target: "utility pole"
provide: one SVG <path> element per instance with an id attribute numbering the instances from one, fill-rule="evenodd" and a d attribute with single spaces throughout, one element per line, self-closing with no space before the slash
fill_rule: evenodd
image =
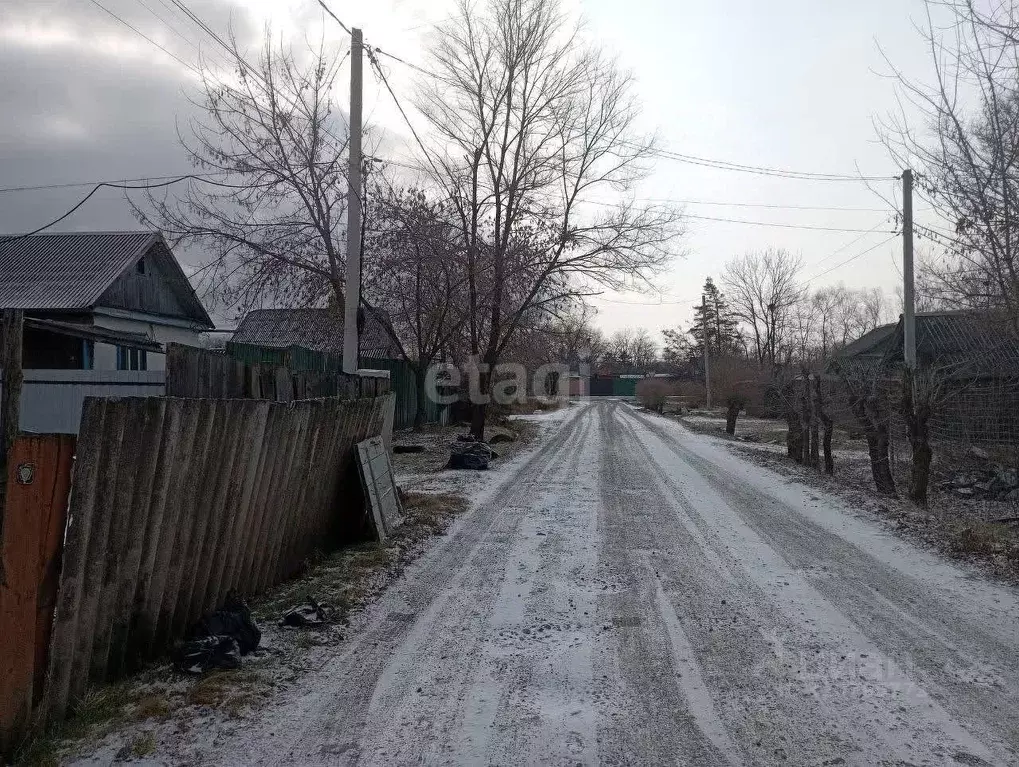
<path id="1" fill-rule="evenodd" d="M 905 169 L 902 175 L 903 189 L 903 275 L 904 285 L 903 292 L 904 304 L 903 311 L 904 333 L 904 360 L 906 367 L 915 370 L 916 362 L 914 275 L 913 228 L 913 173 L 911 169 Z"/>
<path id="2" fill-rule="evenodd" d="M 704 366 L 706 393 L 706 407 L 710 410 L 712 406 L 712 398 L 710 380 L 710 372 L 708 342 L 707 306 L 706 299 L 706 295 L 702 294 L 702 338 L 704 358 Z"/>
<path id="3" fill-rule="evenodd" d="M 343 371 L 351 375 L 357 371 L 359 363 L 358 357 L 359 349 L 357 320 L 360 304 L 361 270 L 361 245 L 362 185 L 361 181 L 362 147 L 362 30 L 354 27 L 351 32 L 351 66 L 349 132 L 349 159 L 347 213 L 347 256 L 345 281 L 343 360 Z"/>

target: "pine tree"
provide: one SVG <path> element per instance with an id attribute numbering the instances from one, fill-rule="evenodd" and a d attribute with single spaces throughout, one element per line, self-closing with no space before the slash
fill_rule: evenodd
<path id="1" fill-rule="evenodd" d="M 704 300 L 696 306 L 693 323 L 687 332 L 694 340 L 692 351 L 697 356 L 703 355 L 704 347 L 703 336 L 706 324 L 708 351 L 712 356 L 742 354 L 745 348 L 738 320 L 731 311 L 722 292 L 717 287 L 709 276 L 703 287 Z"/>

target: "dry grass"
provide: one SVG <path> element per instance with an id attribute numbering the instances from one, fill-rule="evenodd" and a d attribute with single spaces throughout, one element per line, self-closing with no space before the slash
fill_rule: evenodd
<path id="1" fill-rule="evenodd" d="M 156 749 L 156 740 L 152 732 L 147 732 L 139 735 L 135 738 L 130 747 L 130 754 L 135 758 L 143 758 L 154 753 Z"/>
<path id="2" fill-rule="evenodd" d="M 141 698 L 136 702 L 133 714 L 135 718 L 140 720 L 153 719 L 164 719 L 170 716 L 173 710 L 171 703 L 166 694 L 149 694 Z"/>

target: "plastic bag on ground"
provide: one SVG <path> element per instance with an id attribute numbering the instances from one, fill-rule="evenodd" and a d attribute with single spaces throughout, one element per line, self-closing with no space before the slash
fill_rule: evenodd
<path id="1" fill-rule="evenodd" d="M 333 611 L 332 607 L 324 603 L 320 603 L 309 597 L 306 602 L 295 606 L 285 612 L 280 622 L 282 626 L 300 627 L 322 625 L 328 623 L 332 619 Z"/>

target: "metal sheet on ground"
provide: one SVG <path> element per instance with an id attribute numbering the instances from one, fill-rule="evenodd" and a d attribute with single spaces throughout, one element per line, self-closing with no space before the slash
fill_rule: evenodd
<path id="1" fill-rule="evenodd" d="M 383 542 L 402 521 L 403 514 L 393 475 L 388 453 L 381 437 L 373 437 L 357 444 L 358 464 L 366 499 L 379 540 Z"/>

